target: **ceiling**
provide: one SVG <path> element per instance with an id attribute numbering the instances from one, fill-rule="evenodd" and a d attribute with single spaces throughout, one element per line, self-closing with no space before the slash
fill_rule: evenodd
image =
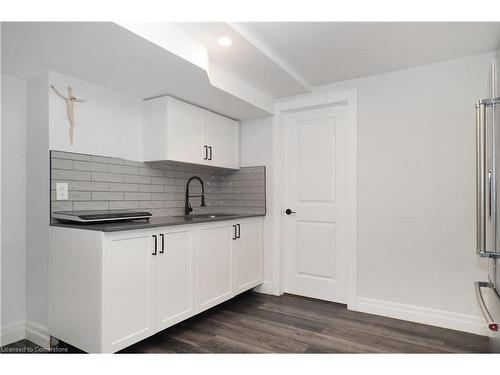
<path id="1" fill-rule="evenodd" d="M 403 69 L 472 55 L 495 50 L 499 46 L 500 30 L 500 23 L 458 22 L 441 22 L 437 23 L 425 22 L 394 23 L 386 22 L 315 22 L 291 22 L 275 23 L 243 23 L 243 27 L 296 70 L 307 82 L 314 86 Z"/>
<path id="2" fill-rule="evenodd" d="M 211 83 L 206 71 L 197 66 L 116 24 L 108 22 L 80 22 L 76 23 L 64 22 L 2 22 L 2 73 L 20 78 L 27 79 L 51 70 L 85 80 L 139 98 L 144 99 L 167 94 L 235 119 L 245 119 L 269 115 L 268 111 L 262 109 L 252 103 L 215 86 Z"/>
<path id="3" fill-rule="evenodd" d="M 177 23 L 176 25 L 197 39 L 207 48 L 210 61 L 239 77 L 243 77 L 250 84 L 275 98 L 301 93 L 303 93 L 306 88 L 279 65 L 271 59 L 250 41 L 240 34 L 227 23 Z M 221 47 L 218 43 L 218 39 L 222 36 L 226 36 L 232 39 L 232 45 L 228 48 Z"/>
<path id="4" fill-rule="evenodd" d="M 136 27 L 106 22 L 57 23 L 53 22 L 29 23 L 4 23 L 2 25 L 2 73 L 27 79 L 50 69 L 143 99 L 168 94 L 235 119 L 245 119 L 273 114 L 273 99 L 308 92 L 315 86 L 448 60 L 495 50 L 499 47 L 500 23 L 361 23 L 334 22 L 204 23 L 143 23 Z M 223 36 L 231 37 L 233 44 L 227 48 L 220 46 L 216 41 Z"/>

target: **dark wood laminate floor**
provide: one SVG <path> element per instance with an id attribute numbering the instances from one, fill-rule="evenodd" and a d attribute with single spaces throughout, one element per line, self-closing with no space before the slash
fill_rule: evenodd
<path id="1" fill-rule="evenodd" d="M 350 311 L 341 305 L 286 295 L 278 297 L 249 292 L 129 347 L 121 353 L 472 353 L 488 351 L 488 341 L 486 337 L 383 317 Z"/>
<path id="2" fill-rule="evenodd" d="M 488 351 L 488 337 L 481 336 L 347 310 L 344 305 L 312 300 L 286 295 L 278 297 L 249 292 L 129 347 L 119 353 L 482 353 Z M 68 346 L 68 352 L 75 352 L 76 349 Z"/>

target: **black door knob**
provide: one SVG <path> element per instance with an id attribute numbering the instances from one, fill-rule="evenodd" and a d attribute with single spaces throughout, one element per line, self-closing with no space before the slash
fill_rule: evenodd
<path id="1" fill-rule="evenodd" d="M 297 212 L 290 210 L 292 209 L 286 209 L 285 213 L 288 215 L 292 215 L 290 214 L 295 213 Z"/>

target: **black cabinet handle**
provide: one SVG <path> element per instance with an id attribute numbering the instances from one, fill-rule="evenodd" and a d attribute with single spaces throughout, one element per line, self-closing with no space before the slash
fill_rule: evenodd
<path id="1" fill-rule="evenodd" d="M 241 233 L 241 229 L 240 224 L 236 224 L 237 226 L 237 234 L 236 238 L 238 238 L 239 240 Z"/>
<path id="2" fill-rule="evenodd" d="M 237 238 L 237 233 L 236 235 L 237 231 L 237 226 L 235 225 L 233 225 L 234 233 L 233 238 L 231 239 L 236 240 Z"/>
<path id="3" fill-rule="evenodd" d="M 293 214 L 297 212 L 290 210 L 292 209 L 286 209 L 285 213 L 288 215 L 291 215 L 293 212 Z"/>
<path id="4" fill-rule="evenodd" d="M 154 253 L 153 251 L 152 255 L 157 255 L 157 236 L 155 235 L 153 235 L 154 241 Z"/>
<path id="5" fill-rule="evenodd" d="M 208 147 L 206 144 L 204 147 L 205 151 L 205 155 L 204 160 L 208 160 Z"/>
<path id="6" fill-rule="evenodd" d="M 209 159 L 207 160 L 212 160 L 212 146 L 208 146 L 209 152 Z"/>
<path id="7" fill-rule="evenodd" d="M 164 253 L 165 249 L 165 241 L 164 234 L 160 234 L 159 236 L 160 236 L 162 241 L 161 245 L 161 249 L 159 253 L 162 254 Z"/>

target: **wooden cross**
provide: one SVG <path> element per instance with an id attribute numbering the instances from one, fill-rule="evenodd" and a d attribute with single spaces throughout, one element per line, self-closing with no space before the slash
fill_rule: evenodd
<path id="1" fill-rule="evenodd" d="M 73 94 L 73 90 L 69 85 L 68 90 L 68 97 L 66 97 L 59 92 L 52 84 L 50 86 L 58 96 L 65 100 L 67 109 L 67 116 L 70 124 L 69 135 L 71 144 L 73 147 L 73 138 L 75 122 L 74 121 L 74 102 L 82 103 L 86 100 L 77 98 Z"/>

